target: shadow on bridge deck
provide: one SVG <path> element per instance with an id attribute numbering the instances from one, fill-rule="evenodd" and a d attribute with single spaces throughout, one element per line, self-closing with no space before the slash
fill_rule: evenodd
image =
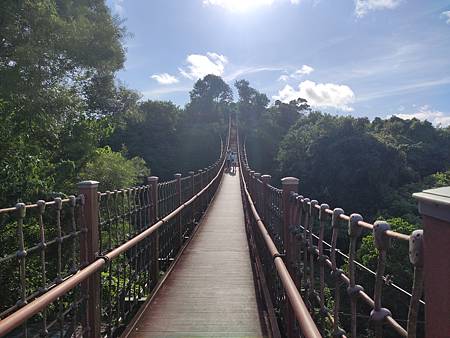
<path id="1" fill-rule="evenodd" d="M 216 196 L 197 232 L 164 284 L 148 307 L 130 329 L 127 337 L 261 337 L 262 333 L 246 236 L 238 175 L 233 176 L 225 174 Z"/>

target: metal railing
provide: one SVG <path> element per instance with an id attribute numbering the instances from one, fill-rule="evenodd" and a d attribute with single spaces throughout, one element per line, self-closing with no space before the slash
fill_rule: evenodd
<path id="1" fill-rule="evenodd" d="M 263 215 L 270 218 L 272 227 L 267 227 L 257 210 L 257 206 L 262 200 L 262 196 L 251 192 L 258 188 L 249 178 L 249 172 L 245 155 L 241 156 L 240 167 L 240 172 L 247 229 L 253 260 L 256 267 L 256 272 L 259 288 L 263 289 L 262 295 L 265 305 L 265 312 L 268 316 L 271 335 L 275 337 L 283 337 L 292 336 L 294 326 L 298 329 L 297 336 L 301 333 L 303 337 L 312 338 L 322 337 L 310 314 L 288 269 L 283 260 L 282 242 L 280 237 L 273 230 L 282 227 L 281 195 L 279 189 L 270 189 L 271 194 L 267 197 L 273 207 Z"/>
<path id="2" fill-rule="evenodd" d="M 48 202 L 40 200 L 33 204 L 18 203 L 15 207 L 0 209 L 1 238 L 0 255 L 1 276 L 0 281 L 2 289 L 0 308 L 0 319 L 4 319 L 36 298 L 55 288 L 80 269 L 85 263 L 81 245 L 86 229 L 79 220 L 79 216 L 82 211 L 83 197 L 70 196 L 64 199 L 58 198 Z M 38 318 L 24 325 L 17 336 L 28 337 L 39 336 L 41 332 L 52 332 L 60 330 L 63 326 L 73 330 L 86 300 L 80 293 L 80 289 L 75 289 L 41 312 Z"/>
<path id="3" fill-rule="evenodd" d="M 97 192 L 98 182 L 88 181 L 79 183 L 79 195 L 47 202 L 40 201 L 32 205 L 18 204 L 13 208 L 0 209 L 0 216 L 2 220 L 2 237 L 9 236 L 11 245 L 1 249 L 0 263 L 3 286 L 10 287 L 10 297 L 2 300 L 0 311 L 0 336 L 25 337 L 59 336 L 64 337 L 118 337 L 146 299 L 156 289 L 157 285 L 191 236 L 199 220 L 211 201 L 220 183 L 227 146 L 221 146 L 220 158 L 209 167 L 185 177 L 178 173 L 172 181 L 158 183 L 158 177 L 149 177 L 145 185 L 121 190 Z"/>
<path id="4" fill-rule="evenodd" d="M 283 336 L 291 337 L 300 335 L 311 336 L 306 334 L 299 320 L 293 322 L 291 310 L 286 304 L 286 290 L 280 284 L 272 258 L 268 253 L 269 244 L 264 247 L 261 237 L 269 236 L 274 246 L 270 253 L 276 249 L 283 258 L 290 275 L 307 308 L 320 328 L 322 334 L 343 337 L 348 333 L 353 337 L 364 335 L 360 323 L 366 331 L 368 321 L 375 337 L 381 337 L 390 330 L 393 336 L 416 337 L 417 325 L 422 293 L 423 281 L 423 230 L 417 230 L 408 235 L 392 231 L 389 224 L 383 221 L 378 221 L 373 224 L 364 221 L 359 214 L 346 215 L 343 210 L 338 208 L 332 209 L 326 204 L 322 204 L 298 194 L 298 180 L 294 178 L 286 178 L 282 180 L 283 189 L 278 189 L 270 185 L 270 176 L 257 174 L 248 165 L 245 146 L 241 146 L 241 162 L 244 187 L 248 187 L 248 206 L 254 215 L 250 223 L 254 227 L 257 222 L 260 232 L 255 237 L 256 247 L 262 263 L 265 278 L 281 331 Z M 386 263 L 391 241 L 395 241 L 397 246 L 405 245 L 408 249 L 414 274 L 410 294 L 397 285 L 393 284 L 385 274 Z M 382 306 L 384 285 L 388 285 L 408 295 L 409 301 L 406 326 L 402 326 L 395 318 L 395 314 Z M 356 251 L 364 229 L 373 233 L 377 262 L 376 273 L 356 261 Z M 362 267 L 364 271 L 370 271 L 375 277 L 371 298 L 363 286 L 357 284 L 357 270 Z M 348 242 L 348 250 L 337 248 L 340 239 Z M 363 320 L 358 320 L 362 312 L 367 314 Z M 343 230 L 348 234 L 342 239 Z M 342 317 L 347 314 L 351 319 Z"/>

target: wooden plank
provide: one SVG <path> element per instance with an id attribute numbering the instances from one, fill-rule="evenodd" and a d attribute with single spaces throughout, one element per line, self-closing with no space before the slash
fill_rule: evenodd
<path id="1" fill-rule="evenodd" d="M 246 236 L 239 183 L 239 176 L 225 175 L 216 197 L 198 231 L 150 305 L 139 319 L 128 337 L 261 337 L 262 333 Z"/>

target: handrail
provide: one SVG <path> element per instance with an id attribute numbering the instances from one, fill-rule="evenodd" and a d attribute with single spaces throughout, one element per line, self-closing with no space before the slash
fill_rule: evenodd
<path id="1" fill-rule="evenodd" d="M 21 325 L 25 321 L 41 311 L 48 305 L 71 290 L 99 270 L 106 264 L 113 259 L 130 248 L 134 246 L 153 233 L 164 224 L 178 216 L 184 209 L 195 201 L 205 193 L 222 175 L 225 162 L 222 157 L 222 163 L 215 177 L 199 192 L 186 202 L 142 232 L 118 247 L 99 258 L 72 276 L 68 278 L 41 296 L 35 299 L 30 303 L 24 306 L 7 317 L 0 321 L 0 336 L 5 335 Z"/>
<path id="2" fill-rule="evenodd" d="M 307 338 L 315 338 L 322 337 L 317 328 L 301 296 L 280 255 L 272 239 L 260 217 L 256 209 L 255 205 L 247 188 L 247 184 L 244 178 L 242 168 L 242 164 L 240 161 L 240 176 L 245 194 L 254 218 L 258 226 L 260 232 L 273 259 L 277 271 L 290 304 L 301 329 L 302 334 Z M 239 148 L 239 141 L 238 143 L 238 150 Z"/>
<path id="3" fill-rule="evenodd" d="M 384 269 L 387 249 L 383 246 L 377 249 L 382 251 L 383 259 L 378 261 L 377 272 L 372 272 L 376 277 L 376 286 L 373 299 L 366 293 L 363 288 L 355 284 L 355 279 L 351 277 L 355 267 L 350 266 L 350 277 L 336 266 L 335 252 L 342 253 L 336 248 L 337 232 L 337 220 L 347 221 L 360 230 L 365 229 L 378 232 L 378 236 L 385 236 L 383 240 L 388 243 L 389 239 L 395 239 L 409 244 L 410 256 L 413 249 L 417 256 L 423 253 L 414 247 L 414 239 L 423 240 L 415 231 L 409 235 L 390 230 L 388 226 L 382 230 L 375 224 L 365 222 L 359 214 L 345 215 L 343 210 L 338 208 L 333 210 L 326 204 L 319 204 L 317 200 L 312 200 L 296 193 L 290 192 L 288 209 L 293 214 L 289 216 L 296 220 L 289 231 L 305 248 L 308 253 L 303 255 L 303 264 L 312 263 L 316 258 L 309 257 L 309 253 L 317 258 L 320 263 L 322 286 L 324 273 L 323 267 L 328 266 L 332 271 L 332 276 L 336 284 L 336 289 L 342 282 L 356 291 L 352 296 L 352 302 L 359 298 L 373 309 L 370 317 L 375 323 L 375 330 L 379 336 L 383 322 L 387 324 L 400 336 L 407 337 L 415 335 L 418 312 L 418 304 L 425 304 L 420 298 L 423 279 L 423 268 L 410 259 L 414 269 L 413 291 L 409 293 L 394 284 L 393 287 L 407 294 L 411 297 L 408 316 L 408 331 L 402 327 L 387 309 L 381 308 L 381 291 L 382 285 L 387 279 L 384 275 Z M 249 169 L 246 151 L 244 144 L 242 155 L 246 172 L 254 182 L 250 180 L 250 189 L 254 186 L 264 186 L 270 191 L 282 192 L 268 183 L 264 183 Z M 333 233 L 332 246 L 325 242 L 323 238 L 325 219 L 332 222 Z M 308 226 L 312 228 L 312 220 L 314 216 L 320 223 L 320 236 L 316 236 Z M 355 245 L 357 236 L 353 235 L 352 240 L 354 250 L 350 249 L 352 256 L 346 258 L 354 265 L 359 263 L 354 259 Z M 335 334 L 343 334 L 344 331 L 338 328 L 337 313 L 335 318 L 330 317 L 334 327 Z M 323 254 L 323 244 L 330 246 L 332 251 L 331 259 Z M 352 317 L 352 333 L 356 335 L 356 320 Z M 324 296 L 322 291 L 319 300 L 323 309 Z M 305 278 L 305 282 L 310 282 L 314 272 L 310 272 L 310 276 Z M 303 230 L 304 234 L 300 236 L 294 226 Z M 313 242 L 313 236 L 319 242 L 316 247 Z M 357 312 L 352 305 L 352 316 Z M 306 224 L 301 226 L 301 216 Z M 379 313 L 384 316 L 378 318 Z M 313 271 L 311 266 L 309 271 Z"/>

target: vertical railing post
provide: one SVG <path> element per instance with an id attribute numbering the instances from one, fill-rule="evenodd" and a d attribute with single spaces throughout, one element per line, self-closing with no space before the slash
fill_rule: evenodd
<path id="1" fill-rule="evenodd" d="M 99 182 L 95 181 L 84 181 L 77 184 L 79 194 L 84 196 L 84 202 L 81 222 L 86 230 L 82 235 L 80 246 L 80 251 L 81 255 L 80 260 L 83 264 L 89 264 L 95 261 L 98 257 L 100 248 L 99 227 L 99 209 L 98 186 Z M 87 328 L 85 337 L 96 338 L 100 337 L 101 324 L 100 279 L 100 272 L 95 272 L 86 281 L 82 283 L 83 292 L 87 295 L 87 299 L 86 314 L 83 325 Z"/>
<path id="2" fill-rule="evenodd" d="M 292 251 L 292 242 L 293 244 L 291 229 L 290 230 L 291 225 L 290 222 L 292 218 L 292 203 L 290 203 L 291 193 L 298 193 L 299 179 L 294 177 L 286 177 L 281 180 L 282 186 L 282 196 L 283 218 L 283 238 L 285 254 L 285 262 L 288 270 L 291 276 L 294 276 L 293 258 Z M 286 321 L 287 336 L 290 338 L 295 336 L 294 330 L 295 326 L 295 321 L 293 312 L 292 308 L 287 301 L 287 323 Z"/>
<path id="3" fill-rule="evenodd" d="M 200 181 L 199 190 L 197 193 L 198 193 L 203 189 L 204 185 L 204 174 L 203 169 L 199 169 L 198 172 L 200 173 L 199 177 Z M 199 203 L 197 204 L 198 206 L 198 211 L 199 215 L 201 215 L 203 211 L 203 196 L 202 194 L 199 198 Z"/>
<path id="4" fill-rule="evenodd" d="M 151 260 L 152 258 L 151 276 L 153 287 L 158 282 L 159 278 L 159 229 L 151 236 L 153 237 L 151 249 L 152 249 Z M 159 178 L 156 176 L 151 176 L 147 178 L 148 185 L 150 185 L 151 189 L 152 207 L 151 224 L 155 224 L 158 219 L 158 212 L 159 214 L 158 207 L 158 182 Z"/>
<path id="5" fill-rule="evenodd" d="M 250 181 L 249 183 L 250 193 L 253 199 L 254 199 L 254 175 L 255 171 L 254 170 L 250 170 L 249 175 Z"/>
<path id="6" fill-rule="evenodd" d="M 263 210 L 261 210 L 261 214 L 263 218 L 263 221 L 268 227 L 269 223 L 268 216 L 270 213 L 268 206 L 270 198 L 268 186 L 270 183 L 271 179 L 271 175 L 261 175 L 261 179 L 263 183 L 262 188 L 262 206 Z"/>
<path id="7" fill-rule="evenodd" d="M 173 175 L 177 181 L 176 182 L 176 195 L 177 195 L 176 199 L 177 207 L 181 206 L 182 202 L 182 198 L 181 181 L 182 174 L 181 173 L 177 173 Z M 183 235 L 182 220 L 181 213 L 177 216 L 176 224 L 177 224 L 178 239 L 179 243 L 176 244 L 178 244 L 178 248 L 180 248 L 183 242 Z"/>
<path id="8" fill-rule="evenodd" d="M 191 199 L 195 194 L 195 177 L 194 179 L 195 172 L 193 171 L 189 171 L 188 173 L 190 177 L 191 185 Z M 190 210 L 190 221 L 191 225 L 189 226 L 194 226 L 195 214 L 195 203 L 192 203 L 189 208 Z"/>
<path id="9" fill-rule="evenodd" d="M 260 210 L 261 206 L 261 187 L 258 181 L 260 179 L 261 175 L 261 173 L 257 172 L 254 173 L 255 181 L 255 196 L 254 200 L 256 203 L 256 204 L 258 211 Z"/>
<path id="10" fill-rule="evenodd" d="M 430 189 L 413 195 L 418 201 L 419 211 L 422 217 L 424 227 L 423 234 L 424 264 L 424 279 L 425 309 L 425 333 L 426 337 L 443 337 L 450 333 L 450 289 L 447 284 L 450 278 L 450 187 L 441 187 L 443 188 Z"/>
<path id="11" fill-rule="evenodd" d="M 203 171 L 203 184 L 202 188 L 207 187 L 205 186 L 209 183 L 208 174 L 209 176 L 209 172 L 208 168 L 204 168 Z M 203 210 L 205 210 L 208 204 L 208 194 L 209 193 L 205 192 L 203 200 Z"/>

